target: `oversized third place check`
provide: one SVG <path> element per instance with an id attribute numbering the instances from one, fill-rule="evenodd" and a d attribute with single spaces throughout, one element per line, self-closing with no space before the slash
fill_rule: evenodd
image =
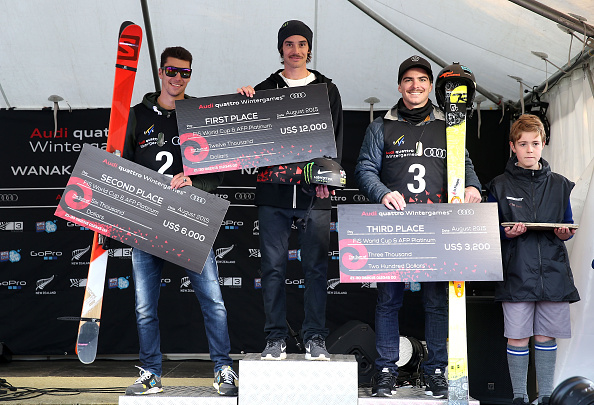
<path id="1" fill-rule="evenodd" d="M 185 175 L 190 175 L 293 163 L 307 161 L 317 157 L 336 157 L 336 148 L 326 84 L 317 84 L 305 86 L 257 91 L 252 99 L 238 93 L 218 96 L 180 100 L 176 102 L 176 110 Z"/>
<path id="2" fill-rule="evenodd" d="M 369 282 L 412 281 L 416 282 L 437 281 L 502 281 L 502 270 L 497 203 L 481 203 L 477 204 L 410 204 L 402 211 L 388 209 L 382 204 L 344 204 L 338 206 L 340 278 L 342 282 Z"/>

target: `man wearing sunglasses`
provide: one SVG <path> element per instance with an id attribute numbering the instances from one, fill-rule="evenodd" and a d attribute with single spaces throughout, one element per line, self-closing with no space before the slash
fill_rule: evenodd
<path id="1" fill-rule="evenodd" d="M 192 54 L 182 47 L 169 47 L 162 52 L 159 73 L 162 91 L 146 94 L 141 103 L 131 108 L 125 142 L 123 157 L 161 173 L 171 176 L 171 189 L 193 186 L 212 193 L 224 179 L 222 173 L 215 173 L 184 177 L 175 110 L 175 101 L 190 97 L 184 93 L 191 77 Z M 161 382 L 162 362 L 158 313 L 157 309 L 164 260 L 134 247 L 132 255 L 133 274 L 135 289 L 136 317 L 140 348 L 139 358 L 142 364 L 139 377 L 126 391 L 127 395 L 151 394 L 163 391 Z M 229 356 L 230 344 L 227 323 L 227 315 L 220 289 L 217 265 L 212 249 L 201 274 L 186 270 L 202 310 L 211 359 L 215 364 L 215 380 L 213 384 L 220 395 L 237 396 L 236 375 L 232 368 L 232 360 Z"/>
<path id="2" fill-rule="evenodd" d="M 254 204 L 258 205 L 263 298 L 266 321 L 265 330 L 267 337 L 266 347 L 261 355 L 261 360 L 280 360 L 286 358 L 286 341 L 288 334 L 286 314 L 285 280 L 289 240 L 292 229 L 293 221 L 302 222 L 303 226 L 298 226 L 301 251 L 301 262 L 305 278 L 304 301 L 305 318 L 302 325 L 302 329 L 306 352 L 305 358 L 309 360 L 329 360 L 330 356 L 324 344 L 329 330 L 325 327 L 326 307 L 328 255 L 330 240 L 331 203 L 328 188 L 324 185 L 317 185 L 315 204 L 311 208 L 312 198 L 303 192 L 301 187 L 293 184 L 300 180 L 302 163 L 295 171 L 293 181 L 282 184 L 263 182 L 264 178 L 274 178 L 276 173 L 286 170 L 278 166 L 260 168 Z M 325 83 L 327 87 L 337 150 L 336 162 L 340 162 L 343 137 L 343 120 L 341 98 L 336 86 L 331 80 L 317 71 L 307 68 L 306 64 L 311 60 L 313 33 L 309 27 L 301 21 L 292 20 L 284 23 L 279 30 L 277 48 L 284 66 L 254 88 L 246 86 L 236 90 L 240 93 L 253 98 L 254 91 Z"/>

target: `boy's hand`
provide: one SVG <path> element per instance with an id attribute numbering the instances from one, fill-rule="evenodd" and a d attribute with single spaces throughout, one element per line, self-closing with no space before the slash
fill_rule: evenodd
<path id="1" fill-rule="evenodd" d="M 254 96 L 255 92 L 254 88 L 251 86 L 245 86 L 237 89 L 237 93 L 239 93 L 248 97 L 250 97 L 250 98 Z"/>
<path id="2" fill-rule="evenodd" d="M 557 237 L 564 241 L 567 240 L 574 235 L 575 235 L 576 231 L 575 229 L 570 229 L 567 227 L 560 227 L 562 228 L 558 228 L 554 229 L 554 232 Z"/>
<path id="3" fill-rule="evenodd" d="M 518 236 L 526 232 L 527 228 L 522 222 L 516 224 L 512 227 L 505 227 L 504 230 L 506 237 L 510 239 Z M 555 232 L 556 234 L 556 229 Z"/>

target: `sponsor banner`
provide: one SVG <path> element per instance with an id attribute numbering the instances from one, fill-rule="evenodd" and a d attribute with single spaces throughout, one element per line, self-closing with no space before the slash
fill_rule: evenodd
<path id="1" fill-rule="evenodd" d="M 0 281 L 0 288 L 2 289 L 15 290 L 19 290 L 23 289 L 27 286 L 27 282 L 24 280 L 7 279 L 3 279 L 1 280 Z"/>
<path id="2" fill-rule="evenodd" d="M 447 281 L 451 280 L 466 281 L 502 281 L 502 269 L 497 205 L 493 203 L 477 204 L 410 204 L 403 211 L 389 210 L 382 204 L 347 204 L 338 206 L 339 228 L 339 261 L 341 282 L 386 282 L 393 281 L 404 282 Z"/>
<path id="3" fill-rule="evenodd" d="M 230 206 L 255 207 L 256 187 L 254 186 L 220 186 L 216 191 L 216 196 L 227 200 L 232 204 Z M 336 189 L 335 194 L 329 197 L 332 204 L 335 208 L 339 204 L 347 204 L 360 203 L 365 204 L 370 203 L 370 200 L 366 197 L 357 189 Z M 225 175 L 225 179 L 227 179 L 227 175 Z"/>
<path id="4" fill-rule="evenodd" d="M 200 273 L 219 230 L 228 207 L 228 202 L 191 186 L 175 190 L 169 188 L 170 178 L 92 146 L 85 145 L 54 215 L 81 225 L 133 247 L 137 247 L 147 252 L 181 266 Z"/>
<path id="5" fill-rule="evenodd" d="M 63 188 L 15 188 L 13 189 L 0 189 L 0 208 L 31 208 L 52 207 L 56 207 L 58 204 L 62 194 Z"/>
<path id="6" fill-rule="evenodd" d="M 23 230 L 23 222 L 21 221 L 0 221 L 0 231 L 13 231 L 22 232 Z"/>
<path id="7" fill-rule="evenodd" d="M 63 187 L 70 175 L 83 145 L 88 143 L 104 149 L 106 145 L 110 109 L 64 110 L 57 111 L 57 131 L 55 127 L 54 110 L 49 109 L 41 111 L 13 110 L 0 110 L 0 120 L 3 124 L 3 133 L 9 134 L 10 140 L 9 146 L 0 148 L 0 174 L 3 180 L 2 187 L 13 188 L 13 191 L 0 191 L 0 193 L 17 193 L 19 198 L 13 205 L 0 199 L 0 207 L 15 205 L 22 206 L 40 206 L 57 205 L 55 198 L 60 190 L 43 191 L 47 188 Z M 21 187 L 25 189 L 14 190 Z"/>
<path id="8" fill-rule="evenodd" d="M 20 249 L 12 249 L 14 250 L 0 251 L 0 262 L 8 262 L 13 263 L 20 262 L 21 258 L 22 258 Z"/>
<path id="9" fill-rule="evenodd" d="M 258 91 L 252 99 L 237 93 L 226 95 L 180 100 L 176 102 L 176 111 L 185 175 L 191 175 L 300 162 L 323 156 L 336 157 L 336 148 L 326 84 Z"/>

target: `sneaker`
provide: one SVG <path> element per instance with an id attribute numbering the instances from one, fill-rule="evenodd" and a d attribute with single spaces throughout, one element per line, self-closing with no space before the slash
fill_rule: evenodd
<path id="1" fill-rule="evenodd" d="M 433 375 L 425 375 L 425 382 L 426 386 L 425 390 L 425 394 L 433 396 L 435 398 L 447 398 L 448 394 L 448 383 L 441 369 L 436 369 Z"/>
<path id="2" fill-rule="evenodd" d="M 305 359 L 308 360 L 330 360 L 330 355 L 326 349 L 325 344 L 325 340 L 319 335 L 315 335 L 309 340 L 308 340 L 305 346 L 306 350 Z"/>
<path id="3" fill-rule="evenodd" d="M 238 389 L 235 384 L 235 380 L 239 380 L 237 375 L 230 366 L 223 366 L 216 372 L 213 384 L 214 387 L 220 395 L 227 396 L 238 396 Z"/>
<path id="4" fill-rule="evenodd" d="M 389 368 L 384 368 L 375 374 L 372 379 L 373 388 L 372 389 L 372 396 L 380 396 L 387 397 L 391 396 L 397 392 L 396 387 L 396 376 L 390 372 Z"/>
<path id="5" fill-rule="evenodd" d="M 266 348 L 264 350 L 261 355 L 261 360 L 279 360 L 286 359 L 286 343 L 284 339 L 274 339 L 270 340 L 267 340 Z"/>
<path id="6" fill-rule="evenodd" d="M 136 366 L 139 370 L 140 376 L 134 383 L 127 388 L 125 394 L 128 395 L 141 395 L 158 393 L 163 392 L 163 390 L 160 377 L 154 374 L 149 371 L 145 370 L 140 367 Z"/>
<path id="7" fill-rule="evenodd" d="M 539 401 L 539 405 L 549 405 L 550 399 L 550 397 L 549 396 L 545 396 L 543 397 L 542 398 L 540 403 Z"/>
<path id="8" fill-rule="evenodd" d="M 516 397 L 518 398 L 514 398 L 512 404 L 515 405 L 529 405 L 528 402 L 523 399 L 523 397 Z"/>

